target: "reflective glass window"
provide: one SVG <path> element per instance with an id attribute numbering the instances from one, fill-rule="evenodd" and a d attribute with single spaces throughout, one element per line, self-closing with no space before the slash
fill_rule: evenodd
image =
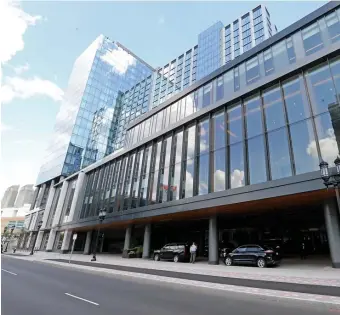
<path id="1" fill-rule="evenodd" d="M 338 17 L 335 11 L 325 17 L 327 27 L 329 35 L 330 38 L 332 42 L 335 42 L 339 40 L 340 38 L 340 25 Z"/>
<path id="2" fill-rule="evenodd" d="M 140 202 L 140 206 L 145 206 L 147 203 L 147 196 L 149 177 L 150 168 L 152 151 L 152 145 L 149 145 L 146 149 L 145 151 L 143 164 L 142 168 L 141 181 Z"/>
<path id="3" fill-rule="evenodd" d="M 212 190 L 213 192 L 225 190 L 226 188 L 225 184 L 226 180 L 226 150 L 227 149 L 223 148 L 213 152 L 213 164 L 214 162 L 213 171 L 213 185 Z"/>
<path id="4" fill-rule="evenodd" d="M 317 133 L 322 159 L 332 165 L 334 164 L 334 161 L 339 153 L 340 143 L 340 132 L 339 107 L 334 107 L 329 113 L 325 113 L 315 118 L 315 122 Z M 316 147 L 315 145 L 310 148 L 310 153 L 316 155 Z"/>
<path id="5" fill-rule="evenodd" d="M 197 128 L 199 145 L 199 150 L 198 154 L 203 154 L 209 152 L 209 120 L 207 119 L 203 121 L 202 121 L 199 123 Z"/>
<path id="6" fill-rule="evenodd" d="M 260 73 L 259 66 L 258 58 L 257 56 L 247 61 L 246 64 L 246 76 L 247 84 L 251 84 L 257 81 L 260 77 Z"/>
<path id="7" fill-rule="evenodd" d="M 340 58 L 335 58 L 337 59 L 331 60 L 330 65 L 332 75 L 333 79 L 337 92 L 338 98 L 340 98 Z"/>
<path id="8" fill-rule="evenodd" d="M 203 107 L 206 107 L 210 105 L 211 103 L 212 93 L 212 84 L 211 82 L 207 84 L 203 87 Z"/>
<path id="9" fill-rule="evenodd" d="M 284 82 L 282 86 L 283 92 L 287 113 L 289 123 L 291 123 L 302 120 L 306 118 L 310 117 L 310 110 L 307 98 L 303 80 L 302 75 L 293 79 L 290 79 Z"/>
<path id="10" fill-rule="evenodd" d="M 286 67 L 290 64 L 287 52 L 286 45 L 285 41 L 280 41 L 272 47 L 272 53 L 274 61 L 274 67 L 276 72 L 279 72 L 283 70 L 286 70 Z"/>
<path id="11" fill-rule="evenodd" d="M 183 198 L 188 198 L 193 196 L 193 188 L 194 168 L 194 162 L 193 158 L 188 160 L 184 162 L 183 182 Z"/>
<path id="12" fill-rule="evenodd" d="M 162 111 L 164 114 L 163 123 L 163 127 L 164 129 L 168 127 L 169 126 L 171 111 L 171 106 L 169 106 L 162 110 Z"/>
<path id="13" fill-rule="evenodd" d="M 303 46 L 304 44 L 305 53 L 307 56 L 323 48 L 323 44 L 321 34 L 319 27 L 318 22 L 315 22 L 315 23 L 306 28 L 302 30 Z"/>
<path id="14" fill-rule="evenodd" d="M 185 148 L 185 159 L 189 159 L 194 157 L 195 149 L 195 139 L 196 131 L 196 127 L 195 125 L 190 127 L 185 130 L 185 140 L 184 138 L 185 144 L 184 143 Z"/>
<path id="15" fill-rule="evenodd" d="M 265 75 L 268 75 L 274 72 L 274 63 L 272 54 L 271 49 L 270 47 L 268 50 L 264 51 L 264 61 Z"/>
<path id="16" fill-rule="evenodd" d="M 145 125 L 144 131 L 143 138 L 147 138 L 149 136 L 150 132 L 150 124 L 151 120 L 150 118 L 146 120 Z"/>
<path id="17" fill-rule="evenodd" d="M 314 114 L 318 114 L 329 110 L 329 106 L 330 107 L 337 103 L 334 87 L 330 71 L 328 64 L 324 64 L 315 68 L 308 72 L 306 76 Z"/>
<path id="18" fill-rule="evenodd" d="M 236 67 L 234 69 L 234 91 L 238 91 L 240 88 L 240 84 L 239 69 L 240 68 Z"/>
<path id="19" fill-rule="evenodd" d="M 230 159 L 229 163 L 230 176 L 229 181 L 230 179 L 230 188 L 236 188 L 241 187 L 245 185 L 245 179 L 244 158 L 244 153 L 243 142 L 239 142 L 241 143 L 234 144 L 229 147 L 230 153 Z"/>
<path id="20" fill-rule="evenodd" d="M 154 155 L 153 160 L 152 167 L 151 171 L 154 172 L 151 174 L 150 191 L 150 203 L 152 204 L 157 202 L 157 189 L 159 172 L 160 162 L 161 153 L 162 141 L 159 141 L 158 143 L 154 145 Z"/>
<path id="21" fill-rule="evenodd" d="M 186 117 L 190 115 L 195 112 L 194 108 L 193 99 L 194 96 L 192 92 L 191 94 L 187 95 L 186 98 L 185 116 Z"/>
<path id="22" fill-rule="evenodd" d="M 265 112 L 266 126 L 268 131 L 276 129 L 281 127 L 285 125 L 285 121 L 283 107 L 283 103 L 281 94 L 281 90 L 279 86 L 264 91 L 263 96 L 263 104 Z"/>
<path id="23" fill-rule="evenodd" d="M 216 102 L 222 99 L 223 99 L 224 95 L 224 79 L 223 75 L 219 77 L 218 77 L 215 84 L 216 88 Z"/>
<path id="24" fill-rule="evenodd" d="M 243 121 L 242 108 L 240 104 L 230 108 L 227 112 L 228 122 L 227 130 L 228 136 L 228 143 L 231 144 L 238 142 L 242 140 L 243 140 Z"/>
<path id="25" fill-rule="evenodd" d="M 290 127 L 291 138 L 296 174 L 300 174 L 305 173 L 312 171 L 318 170 L 319 166 L 318 167 L 319 161 L 318 154 L 311 120 L 309 119 L 292 125 Z"/>
<path id="26" fill-rule="evenodd" d="M 208 194 L 209 171 L 209 154 L 205 154 L 203 155 L 198 156 L 197 160 L 198 168 L 198 195 Z"/>
<path id="27" fill-rule="evenodd" d="M 292 39 L 291 37 L 290 37 L 286 39 L 287 51 L 289 62 L 290 64 L 295 63 L 296 59 L 295 51 Z"/>
<path id="28" fill-rule="evenodd" d="M 255 96 L 257 97 L 251 97 L 247 99 L 244 101 L 245 109 L 246 121 L 247 133 L 247 137 L 249 138 L 260 134 L 263 133 L 262 111 L 261 110 L 261 101 L 259 96 Z"/>
<path id="29" fill-rule="evenodd" d="M 223 147 L 225 147 L 226 143 L 226 138 L 225 140 L 226 135 L 225 128 L 225 122 L 224 111 L 214 114 L 213 118 L 214 134 L 213 133 L 214 139 L 213 148 L 216 149 Z"/>
<path id="30" fill-rule="evenodd" d="M 249 184 L 255 184 L 267 181 L 266 158 L 264 141 L 264 137 L 262 135 L 248 140 L 248 152 L 249 174 Z"/>
<path id="31" fill-rule="evenodd" d="M 169 185 L 170 200 L 178 200 L 180 197 L 179 190 L 180 192 L 180 181 L 181 163 L 179 163 L 172 165 L 170 168 L 170 187 Z"/>
<path id="32" fill-rule="evenodd" d="M 178 104 L 177 102 L 171 105 L 170 120 L 170 125 L 176 122 L 177 112 Z"/>
<path id="33" fill-rule="evenodd" d="M 135 154 L 132 154 L 129 159 L 127 166 L 126 174 L 125 179 L 123 191 L 123 199 L 124 197 L 123 206 L 124 211 L 130 207 L 130 193 L 132 180 L 133 170 L 135 158 Z"/>
<path id="34" fill-rule="evenodd" d="M 138 152 L 136 158 L 136 164 L 134 170 L 133 177 L 132 181 L 133 181 L 131 201 L 131 206 L 132 208 L 136 208 L 138 205 L 138 195 L 140 182 L 140 178 L 142 169 L 143 153 L 143 150 L 142 150 Z"/>
<path id="35" fill-rule="evenodd" d="M 290 176 L 292 175 L 291 168 L 291 164 L 288 143 L 287 132 L 286 128 L 282 128 L 268 133 L 268 139 L 270 162 L 271 174 L 272 180 L 278 179 Z"/>

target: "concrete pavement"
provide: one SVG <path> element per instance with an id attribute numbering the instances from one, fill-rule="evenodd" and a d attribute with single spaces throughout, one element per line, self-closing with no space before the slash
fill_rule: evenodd
<path id="1" fill-rule="evenodd" d="M 70 314 L 78 315 L 97 314 L 101 315 L 106 314 L 160 314 L 164 315 L 183 314 L 191 315 L 224 314 L 228 313 L 242 315 L 269 314 L 284 315 L 289 314 L 310 315 L 329 314 L 340 311 L 339 305 L 291 300 L 262 296 L 246 295 L 238 293 L 184 286 L 174 283 L 168 283 L 154 282 L 150 280 L 124 277 L 119 276 L 59 267 L 43 263 L 26 260 L 15 259 L 2 255 L 2 314 L 9 315 L 18 313 L 39 315 Z"/>

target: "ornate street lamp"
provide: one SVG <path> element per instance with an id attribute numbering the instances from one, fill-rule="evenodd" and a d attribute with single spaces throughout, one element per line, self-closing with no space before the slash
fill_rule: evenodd
<path id="1" fill-rule="evenodd" d="M 30 255 L 33 255 L 34 254 L 34 250 L 38 236 L 40 228 L 41 228 L 43 222 L 41 221 L 39 221 L 37 227 L 37 232 L 34 242 L 33 246 L 31 250 Z"/>
<path id="2" fill-rule="evenodd" d="M 98 216 L 99 222 L 98 233 L 97 231 L 95 246 L 93 252 L 93 259 L 92 257 L 91 261 L 96 261 L 96 255 L 98 243 L 100 232 L 100 226 L 104 219 L 105 219 L 106 215 L 106 209 L 104 208 L 102 209 L 100 209 L 99 212 Z"/>
<path id="3" fill-rule="evenodd" d="M 329 166 L 327 162 L 323 161 L 319 164 L 321 174 L 321 178 L 323 179 L 324 184 L 327 188 L 330 186 L 335 188 L 336 196 L 338 207 L 339 215 L 340 213 L 340 198 L 339 194 L 340 178 L 340 157 L 338 156 L 335 160 L 334 162 L 335 166 L 335 172 L 330 172 Z"/>

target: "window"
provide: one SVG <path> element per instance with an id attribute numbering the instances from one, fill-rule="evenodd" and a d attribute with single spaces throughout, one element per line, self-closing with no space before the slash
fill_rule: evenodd
<path id="1" fill-rule="evenodd" d="M 330 66 L 333 79 L 337 92 L 338 98 L 340 98 L 340 58 L 338 58 L 331 60 L 330 65 Z"/>
<path id="2" fill-rule="evenodd" d="M 212 190 L 213 192 L 225 190 L 226 172 L 226 150 L 227 149 L 223 148 L 217 150 L 213 152 L 213 185 Z"/>
<path id="3" fill-rule="evenodd" d="M 247 84 L 251 84 L 257 81 L 260 77 L 259 68 L 258 58 L 256 55 L 256 57 L 246 62 L 246 76 Z"/>
<path id="4" fill-rule="evenodd" d="M 236 143 L 243 140 L 243 118 L 241 105 L 234 105 L 236 106 L 230 108 L 227 112 L 228 118 L 228 125 L 227 129 L 228 137 L 228 143 L 231 144 Z"/>
<path id="5" fill-rule="evenodd" d="M 153 204 L 157 202 L 157 192 L 158 180 L 160 164 L 161 151 L 162 145 L 162 141 L 158 141 L 158 143 L 154 145 L 153 156 L 151 165 L 151 169 L 150 180 L 151 180 L 150 185 L 150 195 L 149 200 L 151 204 Z"/>
<path id="6" fill-rule="evenodd" d="M 282 86 L 283 91 L 284 99 L 286 106 L 288 118 L 289 123 L 291 123 L 302 120 L 306 118 L 310 117 L 310 111 L 302 76 L 298 76 L 298 77 L 290 79 L 284 82 Z"/>
<path id="7" fill-rule="evenodd" d="M 292 39 L 291 37 L 286 39 L 287 52 L 289 61 L 290 64 L 295 63 L 296 59 L 295 51 L 294 48 Z"/>
<path id="8" fill-rule="evenodd" d="M 239 142 L 241 143 L 234 144 L 229 147 L 230 153 L 230 167 L 229 165 L 230 173 L 229 179 L 230 183 L 230 188 L 236 188 L 244 186 L 245 182 L 244 160 L 244 157 L 243 142 Z"/>
<path id="9" fill-rule="evenodd" d="M 239 72 L 239 68 L 237 67 L 235 68 L 234 69 L 234 91 L 238 91 L 240 88 L 240 83 Z"/>
<path id="10" fill-rule="evenodd" d="M 198 154 L 204 154 L 208 152 L 209 152 L 209 120 L 207 119 L 203 121 L 201 121 L 198 125 L 197 130 L 198 132 L 199 150 Z"/>
<path id="11" fill-rule="evenodd" d="M 318 22 L 315 22 L 315 23 L 311 25 L 303 30 L 302 31 L 303 44 L 304 46 L 305 52 L 307 56 L 314 53 L 319 50 L 323 48 L 323 43 L 322 41 L 320 29 L 319 30 Z"/>
<path id="12" fill-rule="evenodd" d="M 218 77 L 216 81 L 215 80 L 216 86 L 216 102 L 222 99 L 223 99 L 224 95 L 224 84 L 223 75 L 219 77 Z"/>
<path id="13" fill-rule="evenodd" d="M 286 128 L 282 128 L 268 133 L 268 140 L 269 150 L 270 164 L 271 174 L 272 180 L 274 180 L 290 176 L 292 175 L 290 157 L 288 145 L 287 131 Z"/>
<path id="14" fill-rule="evenodd" d="M 296 171 L 296 174 L 300 174 L 309 172 L 314 171 L 319 169 L 318 165 L 319 161 L 314 135 L 314 133 L 311 120 L 310 119 L 293 124 L 290 127 L 291 139 L 294 158 L 294 162 Z"/>
<path id="15" fill-rule="evenodd" d="M 266 160 L 265 147 L 264 142 L 264 138 L 262 135 L 248 140 L 248 150 L 249 172 L 249 184 L 255 184 L 267 181 Z"/>
<path id="16" fill-rule="evenodd" d="M 197 172 L 198 176 L 198 195 L 208 194 L 209 180 L 209 153 L 205 153 L 207 154 L 199 155 L 197 159 L 198 168 Z"/>
<path id="17" fill-rule="evenodd" d="M 276 86 L 267 90 L 263 94 L 263 101 L 265 113 L 267 131 L 277 129 L 285 125 L 285 121 L 283 108 L 283 104 L 281 95 L 281 91 L 280 87 Z"/>
<path id="18" fill-rule="evenodd" d="M 245 104 L 246 125 L 247 129 L 247 137 L 250 138 L 259 134 L 263 133 L 262 111 L 261 108 L 261 101 L 259 96 L 255 96 L 257 97 L 251 97 L 245 100 L 244 104 Z"/>
<path id="19" fill-rule="evenodd" d="M 176 122 L 177 112 L 178 104 L 177 102 L 171 105 L 170 116 L 170 121 L 169 123 L 170 125 Z"/>
<path id="20" fill-rule="evenodd" d="M 210 105 L 211 103 L 211 97 L 212 83 L 209 83 L 203 87 L 203 108 Z"/>
<path id="21" fill-rule="evenodd" d="M 181 131 L 176 133 L 173 140 L 172 149 L 171 161 L 170 174 L 170 187 L 169 185 L 170 200 L 178 200 L 180 196 L 179 192 L 180 186 L 180 178 L 181 166 L 182 156 L 183 136 L 183 132 Z"/>
<path id="22" fill-rule="evenodd" d="M 325 17 L 327 27 L 329 36 L 332 42 L 335 42 L 339 40 L 340 38 L 340 24 L 336 12 L 334 12 Z"/>
<path id="23" fill-rule="evenodd" d="M 272 55 L 271 48 L 265 51 L 264 52 L 264 61 L 265 75 L 268 75 L 274 72 L 274 64 Z"/>
<path id="24" fill-rule="evenodd" d="M 330 70 L 327 64 L 322 65 L 318 66 L 308 72 L 306 76 L 309 90 L 311 98 L 314 114 L 318 114 L 329 110 L 330 107 L 337 103 L 334 87 L 331 75 Z"/>
<path id="25" fill-rule="evenodd" d="M 184 169 L 183 174 L 183 184 L 182 182 L 183 190 L 183 198 L 188 198 L 193 196 L 193 189 L 194 169 L 194 160 L 192 159 L 188 159 L 190 160 L 186 160 L 183 164 Z"/>

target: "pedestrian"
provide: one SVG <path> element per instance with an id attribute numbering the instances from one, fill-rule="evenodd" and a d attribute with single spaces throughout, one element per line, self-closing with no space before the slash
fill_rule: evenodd
<path id="1" fill-rule="evenodd" d="M 302 241 L 300 250 L 300 254 L 301 260 L 307 259 L 306 258 L 306 246 L 304 241 Z"/>
<path id="2" fill-rule="evenodd" d="M 190 248 L 190 263 L 193 263 L 194 265 L 196 258 L 197 247 L 194 241 Z"/>

